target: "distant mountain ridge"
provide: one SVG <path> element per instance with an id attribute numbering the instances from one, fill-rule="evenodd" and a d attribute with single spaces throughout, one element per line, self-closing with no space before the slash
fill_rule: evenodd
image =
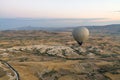
<path id="1" fill-rule="evenodd" d="M 30 26 L 27 26 L 23 27 L 14 28 L 11 30 L 41 30 L 46 28 L 43 27 L 34 27 Z"/>
<path id="2" fill-rule="evenodd" d="M 120 24 L 113 24 L 109 25 L 99 26 L 85 26 L 91 30 L 93 30 L 97 32 L 103 32 L 113 34 L 120 34 Z"/>
<path id="3" fill-rule="evenodd" d="M 11 29 L 14 30 L 39 30 L 52 31 L 71 31 L 74 30 L 72 29 L 76 27 L 38 27 L 26 26 L 27 27 L 22 27 Z M 111 25 L 97 26 L 84 26 L 91 30 L 101 31 L 112 32 L 112 33 L 116 32 L 120 32 L 120 24 L 111 24 Z M 81 27 L 82 27 L 82 26 L 81 25 Z"/>
<path id="4" fill-rule="evenodd" d="M 86 27 L 91 31 L 89 32 L 102 33 L 100 34 L 104 33 L 112 35 L 110 34 L 116 34 L 114 35 L 118 34 L 117 35 L 119 34 L 120 36 L 120 24 L 111 24 L 111 25 L 97 26 L 84 26 Z M 24 26 L 26 27 L 22 27 L 10 29 L 8 30 L 27 30 L 25 31 L 29 30 L 27 31 L 31 30 L 29 31 L 36 30 L 48 31 L 53 32 L 62 32 L 60 31 L 65 32 L 67 31 L 70 32 L 76 27 L 36 27 L 28 26 Z M 75 26 L 78 27 L 83 27 L 81 26 Z"/>

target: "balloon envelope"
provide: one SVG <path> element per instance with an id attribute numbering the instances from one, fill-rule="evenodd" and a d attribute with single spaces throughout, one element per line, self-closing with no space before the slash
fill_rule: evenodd
<path id="1" fill-rule="evenodd" d="M 75 40 L 81 45 L 82 45 L 82 43 L 88 39 L 89 35 L 89 30 L 87 28 L 83 27 L 78 27 L 74 29 L 72 33 Z"/>

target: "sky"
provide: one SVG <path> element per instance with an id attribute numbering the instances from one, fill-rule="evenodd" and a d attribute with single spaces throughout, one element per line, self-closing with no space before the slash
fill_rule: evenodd
<path id="1" fill-rule="evenodd" d="M 35 18 L 108 18 L 118 20 L 120 19 L 120 0 L 0 0 L 0 17 L 3 18 Z"/>
<path id="2" fill-rule="evenodd" d="M 83 19 L 87 21 L 89 21 L 91 19 L 92 21 L 101 22 L 120 22 L 120 0 L 0 0 L 0 18 L 30 18 L 34 19 L 38 18 L 45 19 L 51 18 L 68 19 Z"/>

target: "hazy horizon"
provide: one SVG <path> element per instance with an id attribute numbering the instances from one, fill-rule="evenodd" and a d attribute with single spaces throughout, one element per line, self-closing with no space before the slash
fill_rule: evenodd
<path id="1" fill-rule="evenodd" d="M 0 19 L 0 28 L 1 30 L 12 29 L 21 27 L 25 27 L 29 26 L 34 27 L 69 27 L 84 26 L 91 26 L 96 25 L 94 26 L 103 25 L 118 24 L 119 24 L 120 21 L 110 21 L 104 22 L 99 20 L 104 19 L 102 18 L 91 18 L 77 19 L 73 18 L 75 19 L 70 18 L 72 19 L 66 18 L 60 18 L 62 19 L 58 18 L 39 18 L 35 19 L 34 17 L 34 19 L 30 18 L 2 18 L 4 19 Z"/>

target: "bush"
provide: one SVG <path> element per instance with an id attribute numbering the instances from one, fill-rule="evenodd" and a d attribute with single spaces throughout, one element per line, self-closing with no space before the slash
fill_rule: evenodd
<path id="1" fill-rule="evenodd" d="M 32 54 L 40 56 L 38 55 L 41 55 L 41 53 L 39 49 L 34 48 L 32 51 Z"/>
<path id="2" fill-rule="evenodd" d="M 19 58 L 20 63 L 21 62 L 24 62 L 28 60 L 28 58 L 26 57 L 21 57 L 23 58 Z"/>

